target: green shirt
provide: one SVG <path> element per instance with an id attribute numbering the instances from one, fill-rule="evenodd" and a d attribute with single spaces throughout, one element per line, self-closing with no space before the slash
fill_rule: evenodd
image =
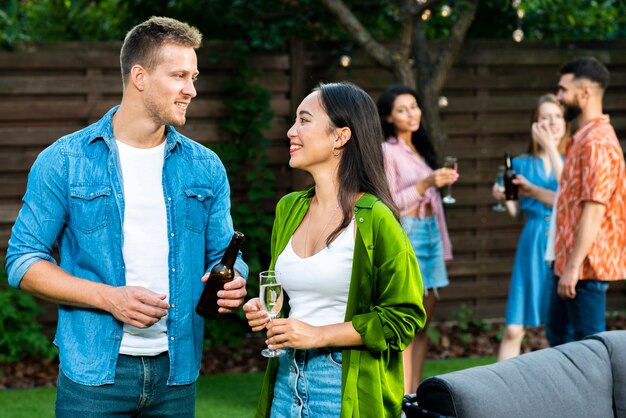
<path id="1" fill-rule="evenodd" d="M 402 352 L 410 343 L 417 332 L 423 328 L 426 319 L 422 301 L 423 289 L 421 277 L 414 253 L 406 234 L 389 209 L 375 196 L 366 193 L 355 205 L 356 236 L 352 271 L 345 318 L 346 322 L 351 321 L 356 331 L 361 335 L 364 345 L 343 349 L 342 354 L 342 398 L 341 417 L 365 418 L 400 417 L 404 392 L 402 358 Z M 282 198 L 277 205 L 271 241 L 272 268 L 307 212 L 314 193 L 313 188 L 303 192 L 292 193 Z M 256 417 L 269 417 L 273 393 L 273 387 L 278 366 L 278 359 L 269 359 Z"/>

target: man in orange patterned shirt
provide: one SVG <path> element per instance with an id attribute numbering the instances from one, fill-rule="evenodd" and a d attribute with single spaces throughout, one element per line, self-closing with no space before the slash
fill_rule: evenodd
<path id="1" fill-rule="evenodd" d="M 580 127 L 571 140 L 566 152 L 556 212 L 555 269 L 555 285 L 550 304 L 547 328 L 548 340 L 552 346 L 579 339 L 605 330 L 605 314 L 607 282 L 626 278 L 626 173 L 623 153 L 608 116 L 602 113 L 602 98 L 609 81 L 609 73 L 606 67 L 594 58 L 583 58 L 565 65 L 560 71 L 561 75 L 557 97 L 565 108 L 565 119 L 570 120 L 577 119 Z"/>

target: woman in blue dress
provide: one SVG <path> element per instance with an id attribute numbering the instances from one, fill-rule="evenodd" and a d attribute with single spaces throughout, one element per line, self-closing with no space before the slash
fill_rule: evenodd
<path id="1" fill-rule="evenodd" d="M 552 208 L 563 164 L 562 158 L 569 136 L 569 127 L 563 118 L 563 108 L 553 94 L 540 96 L 533 112 L 530 141 L 527 152 L 513 159 L 513 167 L 517 175 L 514 183 L 519 186 L 520 201 L 506 201 L 506 207 L 512 217 L 525 216 L 526 221 L 519 239 L 511 279 L 506 312 L 506 326 L 498 355 L 498 360 L 503 360 L 519 355 L 526 327 L 536 327 L 545 322 L 548 307 L 550 267 L 545 260 L 545 254 Z M 504 198 L 502 192 L 494 185 L 493 192 L 494 197 L 500 200 Z"/>

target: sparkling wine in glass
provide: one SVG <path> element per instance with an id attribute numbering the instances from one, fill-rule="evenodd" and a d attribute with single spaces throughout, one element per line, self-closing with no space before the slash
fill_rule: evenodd
<path id="1" fill-rule="evenodd" d="M 282 286 L 280 282 L 280 274 L 274 270 L 262 271 L 259 276 L 260 280 L 260 303 L 262 308 L 268 312 L 269 318 L 270 321 L 278 317 L 282 308 L 283 298 Z M 266 348 L 260 353 L 265 357 L 279 357 L 287 352 L 283 349 L 272 349 Z"/>
<path id="2" fill-rule="evenodd" d="M 456 172 L 457 168 L 457 163 L 458 159 L 453 156 L 446 156 L 444 160 L 444 168 L 454 169 Z M 452 204 L 456 203 L 456 199 L 451 195 L 451 189 L 452 185 L 449 183 L 446 196 L 443 197 L 442 201 L 446 204 Z"/>
<path id="3" fill-rule="evenodd" d="M 502 165 L 498 166 L 498 171 L 496 177 L 495 183 L 498 190 L 504 193 L 505 189 L 504 182 L 504 178 L 505 166 Z M 506 208 L 500 199 L 496 205 L 492 206 L 492 210 L 498 212 L 506 212 Z"/>

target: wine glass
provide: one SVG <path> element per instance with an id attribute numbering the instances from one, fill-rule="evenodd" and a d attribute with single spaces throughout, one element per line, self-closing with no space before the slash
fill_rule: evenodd
<path id="1" fill-rule="evenodd" d="M 498 171 L 496 177 L 495 183 L 499 191 L 504 193 L 505 189 L 504 184 L 504 178 L 505 166 L 502 165 L 498 166 Z M 492 206 L 492 210 L 498 212 L 506 212 L 506 207 L 502 203 L 500 199 L 496 205 Z"/>
<path id="2" fill-rule="evenodd" d="M 453 156 L 446 156 L 444 160 L 444 168 L 454 169 L 456 172 L 457 168 L 457 163 L 458 159 Z M 451 189 L 452 185 L 449 183 L 446 196 L 443 197 L 442 201 L 446 204 L 452 204 L 456 203 L 456 199 L 451 195 Z"/>
<path id="3" fill-rule="evenodd" d="M 274 270 L 267 270 L 269 271 L 264 271 L 259 274 L 260 282 L 260 303 L 262 308 L 268 312 L 269 318 L 270 321 L 276 318 L 279 314 L 282 308 L 283 298 L 282 286 L 280 282 L 280 273 Z M 283 349 L 272 349 L 266 348 L 260 353 L 265 357 L 279 357 L 287 352 Z"/>

